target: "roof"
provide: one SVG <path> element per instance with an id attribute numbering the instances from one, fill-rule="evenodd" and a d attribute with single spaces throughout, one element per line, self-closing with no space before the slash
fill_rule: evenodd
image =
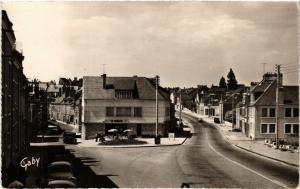
<path id="1" fill-rule="evenodd" d="M 256 86 L 251 89 L 251 92 L 263 92 L 267 89 L 270 84 L 273 84 L 271 83 L 275 81 L 264 81 L 263 79 L 263 81 L 257 84 Z"/>
<path id="2" fill-rule="evenodd" d="M 283 86 L 283 94 L 284 100 L 288 100 L 290 102 L 288 103 L 286 104 L 297 104 L 298 106 L 299 102 L 299 86 Z"/>
<path id="3" fill-rule="evenodd" d="M 276 104 L 276 80 L 274 80 L 268 86 L 263 92 L 257 100 L 250 104 L 253 106 L 256 105 L 260 105 L 275 106 Z M 287 105 L 298 105 L 299 103 L 299 86 L 283 86 L 279 89 L 282 93 L 282 103 L 286 104 Z"/>
<path id="4" fill-rule="evenodd" d="M 156 95 L 155 88 L 154 84 L 152 83 L 150 78 L 142 77 L 106 77 L 106 86 L 110 86 L 104 90 L 103 85 L 103 77 L 95 76 L 83 76 L 83 95 L 85 99 L 115 99 L 115 90 L 134 90 L 137 94 L 137 99 L 146 100 L 155 100 Z M 159 87 L 158 100 L 170 100 L 170 97 L 167 91 L 163 90 L 163 88 Z"/>

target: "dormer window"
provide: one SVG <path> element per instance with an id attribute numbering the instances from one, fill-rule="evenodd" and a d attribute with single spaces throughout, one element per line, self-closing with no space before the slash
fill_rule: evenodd
<path id="1" fill-rule="evenodd" d="M 133 91 L 129 90 L 116 90 L 115 93 L 115 97 L 119 99 L 132 99 L 133 97 Z"/>

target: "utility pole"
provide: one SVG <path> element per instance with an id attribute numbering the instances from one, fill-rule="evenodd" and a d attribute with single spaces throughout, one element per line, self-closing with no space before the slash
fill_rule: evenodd
<path id="1" fill-rule="evenodd" d="M 180 100 L 179 113 L 179 123 L 180 127 L 182 123 L 182 108 L 181 110 L 182 104 L 182 92 L 180 88 Z"/>
<path id="2" fill-rule="evenodd" d="M 280 72 L 281 65 L 275 65 L 275 68 L 277 73 L 277 77 L 276 94 L 276 149 L 280 148 L 279 147 L 279 88 L 281 87 Z"/>
<path id="3" fill-rule="evenodd" d="M 157 74 L 156 79 L 156 139 L 158 136 L 158 89 L 159 81 L 159 77 Z"/>
<path id="4" fill-rule="evenodd" d="M 232 129 L 234 129 L 234 95 L 233 93 L 232 100 Z"/>

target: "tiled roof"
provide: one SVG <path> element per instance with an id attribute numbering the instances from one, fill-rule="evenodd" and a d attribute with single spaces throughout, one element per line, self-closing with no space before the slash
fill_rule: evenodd
<path id="1" fill-rule="evenodd" d="M 149 79 L 144 77 L 106 77 L 106 84 L 112 86 L 106 89 L 103 89 L 103 78 L 98 76 L 83 76 L 83 95 L 85 99 L 115 99 L 115 92 L 114 94 L 115 89 L 124 90 L 136 90 L 138 99 L 151 100 L 155 100 L 155 86 L 151 83 Z M 158 100 L 170 100 L 169 95 L 163 90 L 159 88 Z"/>
<path id="2" fill-rule="evenodd" d="M 275 81 L 264 81 L 264 80 L 257 85 L 251 89 L 251 92 L 264 92 L 272 83 L 273 82 Z"/>
<path id="3" fill-rule="evenodd" d="M 283 92 L 284 100 L 286 100 L 290 101 L 289 104 L 294 104 L 298 105 L 299 103 L 299 86 L 284 86 L 283 88 Z"/>

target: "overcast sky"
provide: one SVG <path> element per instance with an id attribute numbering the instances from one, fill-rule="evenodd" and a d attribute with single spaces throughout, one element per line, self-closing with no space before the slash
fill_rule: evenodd
<path id="1" fill-rule="evenodd" d="M 290 72 L 297 70 L 296 66 L 298 62 L 297 27 L 297 3 L 279 2 L 272 3 L 260 2 L 120 2 L 33 2 L 17 3 L 15 2 L 2 5 L 13 23 L 16 37 L 21 44 L 25 58 L 24 63 L 24 70 L 27 78 L 38 78 L 43 81 L 56 80 L 60 77 L 80 77 L 84 75 L 102 75 L 102 64 L 106 64 L 105 71 L 110 76 L 131 76 L 135 75 L 151 77 L 160 74 L 162 86 L 196 86 L 200 84 L 218 84 L 221 75 L 226 78 L 228 71 L 232 68 L 239 83 L 248 84 L 252 81 L 261 81 L 263 69 L 262 63 L 267 62 L 266 71 L 274 71 L 274 64 L 286 64 L 287 70 L 284 79 L 284 84 L 297 84 L 298 80 L 297 72 Z"/>

